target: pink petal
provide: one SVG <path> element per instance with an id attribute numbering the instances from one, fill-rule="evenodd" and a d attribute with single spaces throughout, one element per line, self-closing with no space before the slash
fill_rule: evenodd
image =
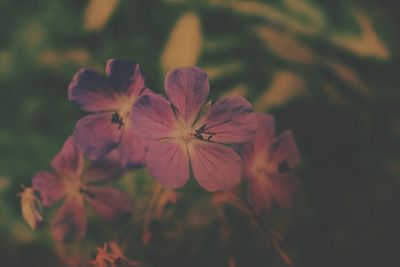
<path id="1" fill-rule="evenodd" d="M 58 201 L 64 196 L 65 190 L 65 185 L 63 179 L 53 173 L 43 171 L 36 173 L 32 179 L 32 186 L 34 190 L 40 192 L 41 201 L 44 207 L 48 207 L 52 205 Z"/>
<path id="2" fill-rule="evenodd" d="M 222 190 L 225 191 L 230 189 L 241 180 L 243 170 L 242 167 L 242 162 L 240 156 L 230 148 L 224 145 L 215 143 L 200 141 L 193 141 L 189 151 L 190 153 L 191 165 L 194 176 L 202 187 L 211 192 Z"/>
<path id="3" fill-rule="evenodd" d="M 176 108 L 178 112 L 178 117 L 191 126 L 198 114 L 201 108 L 205 102 L 209 92 L 209 84 L 206 72 L 196 67 L 186 67 L 182 68 L 178 68 L 170 72 L 165 79 L 165 90 L 168 97 L 171 102 Z"/>
<path id="4" fill-rule="evenodd" d="M 145 87 L 145 80 L 143 75 L 137 63 L 128 60 L 108 59 L 106 66 L 106 73 L 109 79 L 116 91 L 126 94 L 129 97 L 137 97 Z"/>
<path id="5" fill-rule="evenodd" d="M 87 217 L 86 217 L 84 205 L 82 196 L 76 195 L 66 199 L 64 203 L 58 211 L 55 216 L 52 220 L 51 227 L 51 231 L 53 236 L 57 241 L 64 242 L 76 242 L 80 241 L 85 237 L 86 233 Z"/>
<path id="6" fill-rule="evenodd" d="M 114 148 L 119 144 L 123 127 L 120 129 L 118 124 L 112 123 L 111 119 L 113 114 L 110 112 L 104 112 L 106 113 L 92 114 L 88 115 L 79 120 L 76 126 L 74 134 L 76 143 L 91 160 L 96 160 L 101 159 Z"/>
<path id="7" fill-rule="evenodd" d="M 125 219 L 129 218 L 132 211 L 132 200 L 129 195 L 121 191 L 108 186 L 104 187 L 96 187 L 92 186 L 87 189 L 86 195 L 86 199 L 91 206 L 100 217 L 106 222 L 110 224 L 115 224 L 120 222 Z"/>
<path id="8" fill-rule="evenodd" d="M 171 142 L 166 142 L 157 143 L 151 146 L 148 152 L 147 159 L 147 168 L 151 176 L 153 176 L 160 184 L 166 188 L 171 189 L 179 188 L 185 185 L 189 177 L 189 160 L 186 149 L 183 145 Z"/>
<path id="9" fill-rule="evenodd" d="M 263 154 L 262 158 L 264 158 L 267 163 L 267 159 L 265 155 L 267 155 L 270 147 L 275 140 L 275 124 L 274 119 L 271 115 L 260 113 L 256 113 L 257 121 L 257 129 L 255 134 L 252 140 L 240 146 L 238 149 L 246 167 L 246 178 L 248 178 L 250 173 L 253 162 L 257 157 Z"/>
<path id="10" fill-rule="evenodd" d="M 123 132 L 120 144 L 118 147 L 120 164 L 125 167 L 132 168 L 139 167 L 144 165 L 146 161 L 147 151 L 148 149 L 147 142 L 134 133 L 136 132 L 126 128 L 124 132 Z"/>
<path id="11" fill-rule="evenodd" d="M 60 152 L 56 155 L 52 161 L 51 165 L 58 173 L 62 173 L 71 174 L 75 176 L 79 176 L 83 169 L 84 160 L 82 151 L 76 146 L 75 141 L 73 136 L 69 136 L 65 142 Z"/>
<path id="12" fill-rule="evenodd" d="M 163 97 L 159 95 L 155 94 L 147 94 L 139 97 L 133 106 L 132 111 L 130 116 L 130 126 L 134 129 L 136 134 L 145 139 L 160 139 L 168 137 L 174 128 L 176 121 L 175 116 L 171 107 L 168 101 Z"/>
<path id="13" fill-rule="evenodd" d="M 284 173 L 282 172 L 287 172 L 297 167 L 300 163 L 300 155 L 295 142 L 292 131 L 288 130 L 280 135 L 273 144 L 270 149 L 270 154 L 269 161 L 272 163 L 277 163 L 279 172 Z"/>
<path id="14" fill-rule="evenodd" d="M 211 137 L 206 139 L 212 141 L 230 144 L 231 143 L 242 143 L 251 140 L 253 137 L 257 127 L 257 120 L 255 115 L 253 112 L 251 104 L 245 99 L 239 96 L 231 96 L 222 99 L 213 106 L 211 108 L 204 118 L 203 118 L 196 124 L 195 128 L 199 131 L 202 127 L 207 136 L 211 135 Z"/>
<path id="15" fill-rule="evenodd" d="M 95 70 L 89 69 L 82 69 L 76 73 L 70 83 L 68 90 L 68 99 L 78 105 L 82 110 L 92 112 L 118 110 L 120 106 L 118 91 L 115 90 L 105 75 Z"/>
<path id="16" fill-rule="evenodd" d="M 271 212 L 272 201 L 275 201 L 279 206 L 283 208 L 288 209 L 292 206 L 294 194 L 297 188 L 297 184 L 295 179 L 291 176 L 287 175 L 278 175 L 264 174 L 257 178 L 250 181 L 248 191 L 248 198 L 249 202 L 253 207 L 258 214 L 265 212 Z"/>
<path id="17" fill-rule="evenodd" d="M 264 150 L 269 147 L 274 142 L 275 138 L 275 121 L 273 117 L 271 115 L 262 113 L 256 113 L 257 123 L 257 127 L 256 132 L 253 139 L 252 140 L 253 145 L 257 152 L 259 150 Z"/>

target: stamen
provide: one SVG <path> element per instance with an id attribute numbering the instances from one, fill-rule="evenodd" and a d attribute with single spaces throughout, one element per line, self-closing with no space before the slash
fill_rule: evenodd
<path id="1" fill-rule="evenodd" d="M 118 129 L 121 129 L 124 124 L 122 117 L 119 115 L 118 111 L 115 111 L 112 115 L 111 119 L 111 123 L 113 124 L 115 124 L 113 123 L 118 124 Z"/>

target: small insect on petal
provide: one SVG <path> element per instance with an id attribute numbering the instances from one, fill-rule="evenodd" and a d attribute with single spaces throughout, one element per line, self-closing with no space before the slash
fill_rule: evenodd
<path id="1" fill-rule="evenodd" d="M 25 190 L 18 195 L 21 197 L 21 201 L 22 215 L 24 219 L 29 225 L 33 230 L 34 230 L 38 229 L 41 225 L 43 221 L 43 218 L 41 212 L 41 208 L 40 204 L 39 199 L 35 196 L 34 191 L 32 188 L 28 187 L 23 189 Z"/>

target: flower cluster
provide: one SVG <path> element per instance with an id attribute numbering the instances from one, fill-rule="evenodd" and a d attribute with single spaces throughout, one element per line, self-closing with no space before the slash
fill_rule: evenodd
<path id="1" fill-rule="evenodd" d="M 144 76 L 137 64 L 131 61 L 111 59 L 107 62 L 105 74 L 93 69 L 82 69 L 75 74 L 68 88 L 68 99 L 88 114 L 77 122 L 73 135 L 68 137 L 61 150 L 51 162 L 52 171 L 42 171 L 34 175 L 31 189 L 26 189 L 22 195 L 23 215 L 32 228 L 36 229 L 43 219 L 38 210 L 39 203 L 33 192 L 39 192 L 41 206 L 49 207 L 63 200 L 62 204 L 52 219 L 50 227 L 54 238 L 60 241 L 79 241 L 85 237 L 87 221 L 85 202 L 106 222 L 113 225 L 130 216 L 132 209 L 132 201 L 129 194 L 104 184 L 121 175 L 125 169 L 146 166 L 149 173 L 163 188 L 174 189 L 183 187 L 192 175 L 201 187 L 210 192 L 230 190 L 242 180 L 248 182 L 248 202 L 257 214 L 271 211 L 272 201 L 285 208 L 290 207 L 296 186 L 296 182 L 291 171 L 299 165 L 300 157 L 291 131 L 286 131 L 276 138 L 274 120 L 270 115 L 255 113 L 247 100 L 240 96 L 231 96 L 220 99 L 212 105 L 208 98 L 210 89 L 206 72 L 196 67 L 185 67 L 172 70 L 165 78 L 165 95 L 158 94 L 147 88 Z M 98 261 L 110 261 L 105 247 L 104 257 Z M 84 155 L 93 162 L 85 161 Z"/>

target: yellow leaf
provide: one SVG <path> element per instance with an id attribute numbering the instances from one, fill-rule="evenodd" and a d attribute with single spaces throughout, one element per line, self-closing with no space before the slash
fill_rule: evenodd
<path id="1" fill-rule="evenodd" d="M 222 97 L 233 96 L 240 96 L 245 97 L 248 93 L 248 92 L 247 88 L 243 85 L 240 84 L 221 95 L 221 99 Z"/>
<path id="2" fill-rule="evenodd" d="M 117 5 L 119 1 L 117 0 L 90 0 L 85 12 L 84 28 L 87 30 L 100 30 L 104 27 L 111 16 Z"/>
<path id="3" fill-rule="evenodd" d="M 259 97 L 254 106 L 256 111 L 262 111 L 273 108 L 285 104 L 294 99 L 307 93 L 304 82 L 299 76 L 294 73 L 287 71 L 280 71 L 275 74 L 270 85 L 263 94 Z"/>
<path id="4" fill-rule="evenodd" d="M 82 65 L 88 62 L 90 58 L 88 51 L 82 49 L 76 48 L 78 49 L 72 49 L 65 51 L 59 51 L 50 49 L 44 51 L 39 54 L 39 62 L 43 65 L 53 67 L 61 67 L 63 64 L 68 63 L 75 63 L 79 65 Z"/>
<path id="5" fill-rule="evenodd" d="M 325 24 L 324 18 L 319 11 L 305 1 L 297 0 L 285 0 L 284 4 L 288 10 L 255 1 L 235 1 L 211 0 L 212 3 L 216 5 L 221 5 L 241 13 L 262 17 L 269 21 L 279 25 L 292 32 L 300 33 L 309 35 L 318 33 L 322 30 Z"/>
<path id="6" fill-rule="evenodd" d="M 34 194 L 34 190 L 31 188 L 25 188 L 23 192 L 21 194 L 20 192 L 21 201 L 22 215 L 24 219 L 30 226 L 33 230 L 36 230 L 41 224 L 43 220 L 43 218 L 40 212 L 40 206 L 39 201 L 35 195 Z"/>
<path id="7" fill-rule="evenodd" d="M 365 82 L 361 80 L 361 78 L 357 75 L 355 71 L 349 67 L 346 66 L 341 64 L 334 61 L 327 61 L 326 63 L 336 74 L 336 75 L 344 81 L 351 85 L 355 90 L 356 88 L 357 92 L 365 96 L 371 96 L 373 93 L 371 89 L 369 88 Z"/>
<path id="8" fill-rule="evenodd" d="M 361 29 L 361 35 L 339 34 L 335 34 L 330 37 L 330 41 L 334 44 L 347 50 L 351 51 L 357 55 L 365 57 L 368 56 L 373 56 L 380 59 L 388 59 L 390 56 L 390 54 L 384 43 L 380 40 L 370 21 L 366 15 L 360 12 L 355 12 L 355 17 Z"/>
<path id="9" fill-rule="evenodd" d="M 198 16 L 192 12 L 188 12 L 179 18 L 172 30 L 161 57 L 161 61 L 164 72 L 167 72 L 172 69 L 177 67 L 190 66 L 196 65 L 196 64 L 201 52 L 202 42 L 202 37 L 200 21 Z"/>
<path id="10" fill-rule="evenodd" d="M 236 61 L 231 61 L 233 62 L 229 62 L 221 64 L 217 66 L 206 66 L 203 68 L 207 73 L 209 79 L 211 80 L 215 79 L 238 72 L 242 69 L 242 65 L 240 62 Z"/>
<path id="11" fill-rule="evenodd" d="M 271 27 L 263 26 L 256 28 L 256 32 L 270 50 L 279 56 L 283 59 L 305 64 L 309 64 L 315 62 L 315 57 L 311 49 L 304 44 L 299 41 L 294 34 L 288 32 L 284 32 L 278 31 Z"/>

